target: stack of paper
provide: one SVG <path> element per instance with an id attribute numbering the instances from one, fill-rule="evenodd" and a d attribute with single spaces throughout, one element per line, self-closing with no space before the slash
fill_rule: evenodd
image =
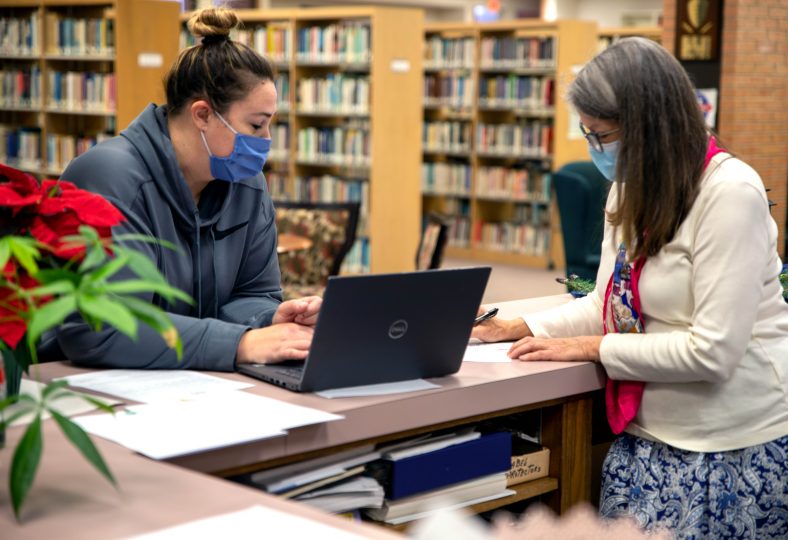
<path id="1" fill-rule="evenodd" d="M 165 459 L 186 454 L 283 435 L 291 428 L 341 419 L 341 416 L 248 393 L 231 391 L 211 393 L 198 398 L 175 401 L 160 401 L 144 405 L 131 406 L 116 415 L 100 415 L 80 417 L 74 420 L 87 431 L 95 435 L 106 438 L 155 459 Z"/>
<path id="2" fill-rule="evenodd" d="M 346 478 L 362 471 L 364 464 L 380 458 L 380 452 L 374 451 L 374 446 L 370 444 L 322 457 L 255 473 L 251 475 L 249 479 L 250 483 L 271 493 L 282 494 L 287 494 L 292 497 L 321 486 Z"/>
<path id="3" fill-rule="evenodd" d="M 355 477 L 304 493 L 296 497 L 297 500 L 328 512 L 337 513 L 349 512 L 361 508 L 380 508 L 383 504 L 385 494 L 383 488 L 375 479 L 357 475 Z"/>

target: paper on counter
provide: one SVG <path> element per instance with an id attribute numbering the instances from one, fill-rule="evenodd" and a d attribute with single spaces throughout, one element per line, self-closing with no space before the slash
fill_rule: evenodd
<path id="1" fill-rule="evenodd" d="M 494 363 L 508 363 L 512 360 L 506 355 L 514 342 L 500 342 L 488 343 L 477 341 L 471 341 L 467 348 L 463 360 L 465 362 Z"/>
<path id="2" fill-rule="evenodd" d="M 439 388 L 440 386 L 429 382 L 423 379 L 413 379 L 415 380 L 402 381 L 387 383 L 340 388 L 316 392 L 316 394 L 322 397 L 331 399 L 336 398 L 372 396 L 411 392 Z"/>
<path id="3" fill-rule="evenodd" d="M 93 411 L 97 409 L 95 405 L 78 396 L 68 396 L 49 402 L 49 406 L 64 416 L 68 417 Z M 46 385 L 39 382 L 22 378 L 20 388 L 20 394 L 27 394 L 39 401 L 41 393 Z M 30 406 L 30 403 L 22 402 L 18 402 L 6 408 L 3 414 L 7 419 L 18 411 Z M 35 414 L 33 410 L 30 413 L 23 415 L 15 420 L 11 425 L 26 425 L 33 421 Z M 90 396 L 110 406 L 116 405 L 123 402 L 105 397 Z M 43 411 L 42 418 L 47 419 L 51 416 L 47 411 Z"/>
<path id="4" fill-rule="evenodd" d="M 257 540 L 267 536 L 266 532 L 278 531 L 281 535 L 293 538 L 318 538 L 322 540 L 363 540 L 360 536 L 325 524 L 292 514 L 260 506 L 254 506 L 243 510 L 198 520 L 127 539 L 128 540 L 191 540 L 209 538 L 232 538 L 236 540 Z"/>
<path id="5" fill-rule="evenodd" d="M 342 416 L 243 392 L 220 392 L 182 401 L 161 401 L 149 404 L 132 406 L 114 415 L 101 415 L 85 416 L 74 419 L 85 430 L 95 435 L 111 440 L 140 453 L 155 459 L 166 459 L 182 455 L 284 435 L 289 428 L 341 419 Z"/>
<path id="6" fill-rule="evenodd" d="M 198 396 L 217 391 L 236 390 L 255 386 L 246 382 L 236 381 L 189 370 L 145 370 L 111 369 L 63 377 L 70 385 L 123 398 L 128 400 L 147 403 L 164 399 L 178 399 Z"/>

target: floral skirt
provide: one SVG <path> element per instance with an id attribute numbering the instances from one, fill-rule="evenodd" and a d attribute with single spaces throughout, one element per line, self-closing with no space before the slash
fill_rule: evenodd
<path id="1" fill-rule="evenodd" d="M 624 433 L 614 441 L 604 462 L 599 514 L 604 518 L 632 517 L 645 529 L 668 529 L 679 539 L 719 539 L 724 538 L 769 540 L 788 538 L 788 436 L 763 444 L 734 451 L 707 453 L 685 451 Z"/>

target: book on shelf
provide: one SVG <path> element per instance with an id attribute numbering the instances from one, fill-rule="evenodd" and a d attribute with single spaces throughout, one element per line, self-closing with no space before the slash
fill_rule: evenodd
<path id="1" fill-rule="evenodd" d="M 474 63 L 475 49 L 475 41 L 473 37 L 450 38 L 445 38 L 438 35 L 432 35 L 427 40 L 425 48 L 425 52 L 424 65 L 426 69 L 471 69 Z"/>
<path id="2" fill-rule="evenodd" d="M 0 69 L 0 83 L 2 91 L 0 94 L 0 105 L 11 108 L 35 108 L 40 107 L 41 103 L 42 88 L 41 83 L 41 70 L 35 65 L 21 69 Z"/>
<path id="3" fill-rule="evenodd" d="M 371 38 L 370 27 L 368 23 L 357 21 L 342 21 L 336 24 L 329 24 L 325 26 L 314 26 L 302 28 L 297 31 L 297 45 L 296 49 L 297 61 L 309 63 L 346 63 L 350 64 L 365 63 L 370 62 Z"/>
<path id="4" fill-rule="evenodd" d="M 58 12 L 48 11 L 45 15 L 45 22 L 48 47 L 47 54 L 66 56 L 97 55 L 104 56 L 113 56 L 115 48 L 115 38 L 114 21 L 110 18 L 93 18 L 64 16 Z"/>
<path id="5" fill-rule="evenodd" d="M 34 11 L 26 15 L 12 16 L 0 16 L 0 54 L 7 55 L 32 56 L 39 54 L 41 40 L 39 30 L 39 17 L 38 12 Z"/>
<path id="6" fill-rule="evenodd" d="M 379 458 L 381 454 L 374 450 L 374 445 L 367 445 L 334 454 L 272 469 L 257 472 L 240 479 L 271 493 L 280 493 L 289 492 L 306 485 L 343 474 L 354 468 Z"/>
<path id="7" fill-rule="evenodd" d="M 482 37 L 480 52 L 480 63 L 483 68 L 553 68 L 555 64 L 555 39 L 549 36 L 541 37 L 525 37 L 509 36 L 493 37 Z"/>
<path id="8" fill-rule="evenodd" d="M 384 487 L 388 500 L 394 500 L 495 473 L 508 471 L 511 464 L 511 435 L 507 432 L 482 435 L 474 431 L 466 431 L 444 435 L 439 438 L 429 439 L 411 448 L 397 448 L 383 451 L 383 459 L 368 464 L 368 474 L 378 479 Z"/>
<path id="9" fill-rule="evenodd" d="M 310 78 L 301 78 L 298 82 L 297 94 L 298 112 L 322 112 L 339 114 L 343 113 L 366 114 L 369 109 L 369 94 L 370 90 L 369 77 L 339 73 L 330 73 L 324 77 Z"/>
<path id="10" fill-rule="evenodd" d="M 385 500 L 382 507 L 377 509 L 368 509 L 364 511 L 365 515 L 377 521 L 382 521 L 392 524 L 399 524 L 423 517 L 438 509 L 459 508 L 482 502 L 512 495 L 513 491 L 507 489 L 505 471 L 481 477 L 394 501 L 390 500 Z"/>
<path id="11" fill-rule="evenodd" d="M 323 487 L 305 492 L 297 496 L 295 500 L 327 512 L 336 513 L 343 513 L 364 508 L 380 508 L 384 501 L 384 490 L 377 481 L 373 478 L 357 474 L 351 478 L 347 478 Z"/>

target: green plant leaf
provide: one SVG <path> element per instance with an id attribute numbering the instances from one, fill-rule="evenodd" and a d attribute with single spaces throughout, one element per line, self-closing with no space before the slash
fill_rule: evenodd
<path id="1" fill-rule="evenodd" d="M 10 257 L 11 252 L 10 245 L 10 237 L 6 236 L 1 238 L 0 239 L 0 269 L 4 269 Z"/>
<path id="2" fill-rule="evenodd" d="M 34 276 L 41 284 L 48 284 L 60 281 L 68 281 L 75 285 L 78 285 L 81 279 L 81 275 L 76 272 L 61 268 L 56 268 L 54 269 L 42 269 Z"/>
<path id="3" fill-rule="evenodd" d="M 104 281 L 122 269 L 127 263 L 127 258 L 121 255 L 113 259 L 108 263 L 101 267 L 93 271 L 89 275 L 89 279 L 95 283 Z"/>
<path id="4" fill-rule="evenodd" d="M 35 477 L 40 460 L 43 446 L 41 424 L 41 413 L 39 412 L 27 428 L 14 453 L 10 471 L 10 489 L 12 504 L 15 516 L 19 521 L 19 512 Z"/>
<path id="5" fill-rule="evenodd" d="M 108 324 L 114 327 L 119 331 L 131 338 L 136 339 L 138 326 L 137 321 L 130 311 L 120 303 L 105 296 L 97 296 L 86 294 L 78 294 L 77 299 L 78 309 L 94 319 Z"/>
<path id="6" fill-rule="evenodd" d="M 99 267 L 108 257 L 106 253 L 101 245 L 87 245 L 85 256 L 79 266 L 79 271 L 82 275 L 92 268 Z"/>
<path id="7" fill-rule="evenodd" d="M 120 254 L 122 254 L 127 258 L 129 268 L 139 277 L 144 280 L 155 282 L 167 283 L 165 279 L 151 259 L 139 252 L 134 250 L 123 248 L 116 248 Z"/>
<path id="8" fill-rule="evenodd" d="M 68 386 L 68 381 L 64 380 L 58 380 L 47 384 L 41 394 L 42 400 L 47 402 L 47 398 L 54 392 L 59 389 L 64 388 Z"/>
<path id="9" fill-rule="evenodd" d="M 42 307 L 31 310 L 28 323 L 27 338 L 28 345 L 32 348 L 40 336 L 49 329 L 61 324 L 65 318 L 77 308 L 77 302 L 74 294 L 70 294 L 56 299 L 46 304 Z"/>
<path id="10" fill-rule="evenodd" d="M 97 449 L 88 435 L 82 428 L 55 410 L 48 408 L 48 411 L 57 423 L 64 434 L 93 466 L 111 483 L 116 486 L 116 481 Z"/>
<path id="11" fill-rule="evenodd" d="M 166 312 L 157 306 L 141 300 L 133 296 L 119 296 L 115 299 L 124 305 L 141 321 L 159 333 L 165 341 L 169 347 L 175 349 L 178 360 L 182 359 L 182 342 L 177 330 Z"/>
<path id="12" fill-rule="evenodd" d="M 52 403 L 58 400 L 69 397 L 81 398 L 103 411 L 114 415 L 115 411 L 112 406 L 98 399 L 88 395 L 68 390 L 64 390 L 51 396 L 48 403 Z"/>
<path id="13" fill-rule="evenodd" d="M 129 233 L 131 234 L 124 234 L 115 236 L 114 239 L 117 243 L 134 241 L 159 245 L 176 252 L 181 252 L 180 248 L 175 244 L 166 240 L 146 235 Z"/>
<path id="14" fill-rule="evenodd" d="M 58 295 L 62 295 L 75 292 L 75 287 L 73 282 L 69 280 L 60 280 L 62 281 L 57 281 L 25 291 L 25 294 L 30 297 L 37 297 Z"/>
<path id="15" fill-rule="evenodd" d="M 6 430 L 17 419 L 35 410 L 35 407 L 30 406 L 21 408 L 10 415 L 6 418 L 3 418 L 0 422 L 0 431 Z"/>
<path id="16" fill-rule="evenodd" d="M 141 280 L 126 280 L 107 284 L 105 291 L 112 292 L 118 294 L 132 294 L 146 292 L 153 292 L 158 294 L 173 303 L 175 299 L 179 299 L 189 304 L 194 304 L 193 298 L 181 290 L 164 283 L 153 283 L 149 281 Z"/>
<path id="17" fill-rule="evenodd" d="M 12 255 L 27 272 L 32 275 L 38 273 L 38 268 L 37 261 L 41 255 L 35 240 L 29 238 L 14 236 L 8 238 L 8 244 Z"/>

